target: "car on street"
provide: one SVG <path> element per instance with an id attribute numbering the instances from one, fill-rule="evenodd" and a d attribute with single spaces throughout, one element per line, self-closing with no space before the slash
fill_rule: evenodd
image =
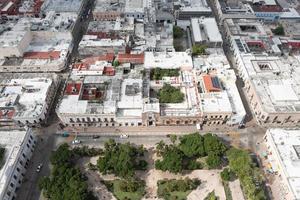
<path id="1" fill-rule="evenodd" d="M 37 167 L 36 172 L 40 172 L 43 166 L 43 164 L 41 162 Z"/>
<path id="2" fill-rule="evenodd" d="M 75 138 L 72 142 L 73 145 L 80 144 L 82 142 L 80 140 L 76 139 Z"/>
<path id="3" fill-rule="evenodd" d="M 122 139 L 127 139 L 129 136 L 125 134 L 121 134 L 120 137 Z"/>
<path id="4" fill-rule="evenodd" d="M 101 137 L 98 135 L 93 135 L 92 137 L 93 139 L 97 139 Z"/>

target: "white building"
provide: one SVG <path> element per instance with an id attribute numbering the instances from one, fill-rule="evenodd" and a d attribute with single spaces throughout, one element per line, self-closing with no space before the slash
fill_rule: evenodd
<path id="1" fill-rule="evenodd" d="M 263 125 L 274 126 L 294 126 L 300 123 L 300 72 L 299 63 L 300 65 L 299 55 L 289 52 L 290 49 L 297 48 L 298 40 L 293 41 L 288 38 L 284 38 L 273 35 L 269 27 L 256 20 L 234 19 L 236 20 L 225 20 L 224 26 L 231 43 L 231 49 L 234 53 L 235 63 L 240 77 L 245 81 L 245 92 L 248 98 L 249 103 L 256 117 L 257 122 Z"/>
<path id="2" fill-rule="evenodd" d="M 4 59 L 6 57 L 22 57 L 25 51 L 28 47 L 32 39 L 32 35 L 30 31 L 18 31 L 13 30 L 5 32 L 1 35 L 0 36 L 0 59 Z"/>
<path id="3" fill-rule="evenodd" d="M 218 51 L 213 50 L 209 55 L 205 56 L 201 56 L 194 59 L 194 67 L 198 78 L 200 82 L 200 87 L 203 88 L 201 94 L 201 109 L 208 120 L 213 116 L 214 119 L 217 116 L 222 116 L 222 118 L 226 119 L 226 124 L 231 125 L 238 125 L 243 123 L 246 115 L 246 112 L 237 88 L 236 83 L 236 76 L 233 70 L 231 69 L 226 57 L 222 50 Z M 210 79 L 216 79 L 212 83 L 210 86 Z M 218 81 L 221 89 L 216 88 Z M 209 72 L 209 75 L 206 73 Z"/>
<path id="4" fill-rule="evenodd" d="M 85 57 L 102 55 L 110 53 L 118 54 L 119 53 L 125 53 L 126 42 L 122 39 L 99 39 L 97 35 L 84 35 L 82 39 L 79 44 L 78 49 L 80 56 Z"/>
<path id="5" fill-rule="evenodd" d="M 192 69 L 193 67 L 192 57 L 187 53 L 185 52 L 145 52 L 145 61 L 144 66 L 146 69 L 157 68 L 175 69 L 179 68 L 184 69 Z"/>
<path id="6" fill-rule="evenodd" d="M 282 182 L 284 186 L 282 190 L 285 199 L 294 200 L 300 200 L 300 169 L 299 171 L 300 163 L 300 130 L 276 129 L 268 129 L 265 136 L 265 141 L 268 148 L 268 158 L 270 161 L 273 171 L 278 172 L 281 177 Z"/>
<path id="7" fill-rule="evenodd" d="M 21 186 L 22 181 L 24 178 L 27 166 L 31 157 L 36 143 L 36 139 L 31 129 L 25 130 L 18 130 L 4 131 L 0 131 L 1 138 L 0 139 L 0 146 L 5 148 L 4 164 L 0 170 L 0 200 L 11 200 L 16 198 L 16 193 L 17 189 Z"/>
<path id="8" fill-rule="evenodd" d="M 14 36 L 17 37 L 14 33 L 10 33 L 10 31 L 4 34 L 0 35 L 0 72 L 56 72 L 65 69 L 66 65 L 69 55 L 72 50 L 73 46 L 72 35 L 68 32 L 61 32 L 39 31 L 27 31 L 23 38 L 16 42 Z M 10 44 L 8 41 L 15 41 Z M 1 46 L 1 40 L 3 41 Z"/>
<path id="9" fill-rule="evenodd" d="M 21 125 L 36 126 L 45 121 L 53 100 L 55 96 L 58 83 L 58 79 L 56 75 L 38 77 L 40 76 L 32 76 L 29 78 L 23 78 L 20 74 L 18 78 L 11 77 L 9 78 L 2 78 L 0 90 L 0 123 L 2 126 L 9 125 Z"/>
<path id="10" fill-rule="evenodd" d="M 201 17 L 203 18 L 191 18 L 191 32 L 192 40 L 193 44 L 199 44 L 206 45 L 210 47 L 222 47 L 223 40 L 218 28 L 215 18 L 207 18 Z"/>

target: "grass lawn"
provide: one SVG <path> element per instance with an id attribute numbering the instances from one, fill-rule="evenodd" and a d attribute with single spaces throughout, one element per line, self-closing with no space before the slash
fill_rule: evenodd
<path id="1" fill-rule="evenodd" d="M 112 192 L 115 197 L 119 200 L 141 200 L 145 193 L 144 187 L 145 186 L 141 184 L 137 191 L 133 192 L 123 192 L 120 187 L 120 185 L 123 180 L 118 179 L 118 180 L 109 181 L 105 181 L 105 185 L 107 186 L 108 190 Z"/>
<path id="2" fill-rule="evenodd" d="M 166 200 L 175 200 L 173 199 L 180 200 L 186 200 L 188 195 L 192 190 L 189 190 L 185 192 L 176 191 L 168 193 L 167 192 L 164 196 L 160 196 L 160 195 L 158 196 Z M 165 187 L 161 186 L 163 192 L 163 188 Z M 157 189 L 160 190 L 160 189 L 161 188 Z M 158 194 L 160 194 L 159 192 Z"/>
<path id="3" fill-rule="evenodd" d="M 226 197 L 226 200 L 232 200 L 232 196 L 228 181 L 222 181 L 223 184 Z"/>
<path id="4" fill-rule="evenodd" d="M 191 180 L 192 179 L 178 180 L 173 179 L 169 180 L 163 180 L 158 182 L 158 192 L 157 190 L 158 197 L 162 198 L 166 200 L 186 200 L 191 191 L 197 188 L 197 187 L 200 183 L 200 181 L 195 179 Z"/>

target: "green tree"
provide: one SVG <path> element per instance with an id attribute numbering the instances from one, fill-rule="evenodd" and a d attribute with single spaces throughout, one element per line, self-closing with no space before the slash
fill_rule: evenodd
<path id="1" fill-rule="evenodd" d="M 151 80 L 162 80 L 163 77 L 175 77 L 179 76 L 179 69 L 167 69 L 155 68 L 150 71 L 150 74 Z"/>
<path id="2" fill-rule="evenodd" d="M 202 169 L 203 168 L 201 163 L 196 161 L 197 160 L 191 159 L 190 158 L 186 167 L 187 170 L 193 170 Z"/>
<path id="3" fill-rule="evenodd" d="M 171 134 L 170 137 L 170 141 L 174 144 L 175 144 L 177 140 L 177 136 L 173 134 Z"/>
<path id="4" fill-rule="evenodd" d="M 72 157 L 72 153 L 69 149 L 67 144 L 62 144 L 56 151 L 52 153 L 51 160 L 53 167 L 51 171 L 51 175 L 47 177 L 43 177 L 43 178 L 39 180 L 39 186 L 40 190 L 42 190 L 45 197 L 52 200 L 93 200 L 96 198 L 88 190 L 86 179 L 81 173 L 79 169 L 74 167 L 71 159 Z"/>
<path id="5" fill-rule="evenodd" d="M 113 66 L 116 67 L 118 67 L 120 64 L 118 60 L 114 60 L 113 62 Z"/>
<path id="6" fill-rule="evenodd" d="M 263 200 L 267 199 L 264 191 L 262 188 L 262 178 L 259 174 L 258 169 L 255 168 L 249 155 L 246 151 L 234 148 L 232 148 L 227 151 L 227 157 L 229 162 L 229 166 L 232 171 L 237 175 L 240 180 L 242 188 L 243 188 L 246 198 L 252 200 Z"/>
<path id="7" fill-rule="evenodd" d="M 249 174 L 252 170 L 251 163 L 251 159 L 248 153 L 248 152 L 239 149 L 233 148 L 232 148 L 227 151 L 227 157 L 229 161 L 230 170 L 231 168 L 238 176 L 242 176 L 249 175 Z"/>
<path id="8" fill-rule="evenodd" d="M 217 136 L 213 135 L 210 133 L 203 135 L 204 141 L 204 148 L 207 155 L 211 153 L 221 156 L 226 152 L 227 148 L 219 139 Z"/>
<path id="9" fill-rule="evenodd" d="M 199 133 L 192 133 L 194 134 L 185 135 L 181 137 L 180 136 L 180 141 L 179 148 L 187 157 L 202 156 L 200 157 L 205 156 L 205 152 L 203 138 Z"/>
<path id="10" fill-rule="evenodd" d="M 173 173 L 177 173 L 182 171 L 183 167 L 182 165 L 183 159 L 183 155 L 181 151 L 174 146 L 173 145 L 169 145 L 168 147 L 167 145 L 162 153 L 163 160 L 157 160 L 155 163 L 155 168 L 164 171 L 169 171 Z"/>
<path id="11" fill-rule="evenodd" d="M 159 155 L 157 156 L 161 156 L 165 148 L 166 144 L 161 140 L 160 142 L 156 144 L 156 153 Z"/>
<path id="12" fill-rule="evenodd" d="M 158 95 L 159 97 L 159 102 L 162 103 L 179 103 L 183 102 L 184 98 L 184 94 L 181 92 L 179 88 L 176 88 L 168 84 L 165 84 L 159 91 Z"/>
<path id="13" fill-rule="evenodd" d="M 173 37 L 176 38 L 182 38 L 184 34 L 184 30 L 181 28 L 177 26 L 173 26 Z"/>
<path id="14" fill-rule="evenodd" d="M 204 45 L 193 45 L 192 50 L 192 55 L 204 55 L 206 52 L 206 48 L 208 48 Z"/>
<path id="15" fill-rule="evenodd" d="M 272 32 L 276 35 L 281 35 L 281 36 L 285 35 L 284 29 L 282 25 L 280 24 L 279 26 L 272 30 Z"/>
<path id="16" fill-rule="evenodd" d="M 139 163 L 142 161 L 138 161 L 138 158 L 143 155 L 143 151 L 145 151 L 144 147 L 139 147 L 137 148 L 132 145 L 128 143 L 124 144 L 117 143 L 113 140 L 109 140 L 109 141 L 105 143 L 105 149 L 103 154 L 104 155 L 99 157 L 97 164 L 99 171 L 105 174 L 108 173 L 112 173 L 117 175 L 118 176 L 126 178 L 131 177 L 134 175 L 134 170 L 138 169 L 142 169 L 139 167 L 146 167 L 145 163 Z"/>
<path id="17" fill-rule="evenodd" d="M 224 168 L 220 175 L 221 175 L 221 179 L 224 181 L 230 181 L 232 176 L 232 174 L 229 168 Z"/>
<path id="18" fill-rule="evenodd" d="M 72 150 L 71 152 L 69 149 L 69 145 L 67 143 L 63 143 L 65 144 L 60 145 L 58 149 L 56 151 L 51 154 L 50 161 L 53 165 L 61 165 L 66 164 L 70 162 L 73 156 Z"/>
<path id="19" fill-rule="evenodd" d="M 215 169 L 220 167 L 222 163 L 221 160 L 220 156 L 214 153 L 209 153 L 206 159 L 206 164 L 207 164 L 209 169 Z"/>

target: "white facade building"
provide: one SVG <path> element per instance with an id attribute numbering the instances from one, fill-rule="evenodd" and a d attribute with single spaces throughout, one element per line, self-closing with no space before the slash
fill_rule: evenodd
<path id="1" fill-rule="evenodd" d="M 51 76 L 23 78 L 15 78 L 3 79 L 1 83 L 0 91 L 0 109 L 1 107 L 0 116 L 0 124 L 4 126 L 15 125 L 23 125 L 34 126 L 38 125 L 46 119 L 49 110 L 55 95 L 58 84 L 58 80 L 56 75 Z"/>
<path id="2" fill-rule="evenodd" d="M 273 171 L 278 172 L 281 177 L 282 182 L 284 186 L 283 191 L 285 199 L 292 200 L 300 200 L 300 169 L 299 171 L 300 163 L 300 130 L 276 129 L 268 129 L 265 136 L 265 140 L 268 150 L 268 158 L 270 161 Z"/>
<path id="3" fill-rule="evenodd" d="M 201 17 L 203 18 L 191 18 L 191 32 L 192 40 L 193 44 L 199 44 L 206 45 L 210 47 L 222 47 L 223 40 L 218 28 L 215 18 L 207 18 Z"/>
<path id="4" fill-rule="evenodd" d="M 36 143 L 36 139 L 31 129 L 25 130 L 18 130 L 4 131 L 0 131 L 1 138 L 0 139 L 0 146 L 5 148 L 5 154 L 4 158 L 5 160 L 4 164 L 0 170 L 0 200 L 11 200 L 16 198 L 16 193 L 17 189 L 21 186 L 22 181 L 24 178 L 27 166 L 31 157 Z"/>

